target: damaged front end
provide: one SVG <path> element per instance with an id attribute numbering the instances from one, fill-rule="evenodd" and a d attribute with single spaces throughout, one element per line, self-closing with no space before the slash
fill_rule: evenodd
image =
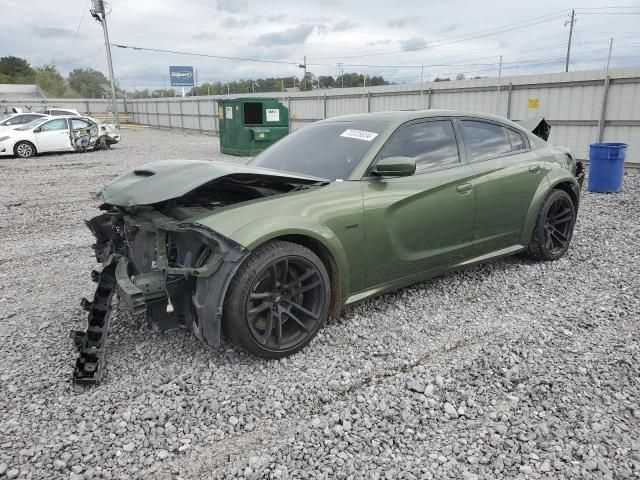
<path id="1" fill-rule="evenodd" d="M 249 252 L 243 246 L 197 222 L 224 207 L 319 184 L 316 178 L 290 178 L 256 171 L 240 166 L 234 168 L 209 162 L 166 161 L 148 165 L 122 175 L 101 192 L 106 203 L 100 207 L 103 213 L 85 222 L 97 240 L 93 246 L 97 261 L 102 264 L 102 271 L 92 271 L 92 279 L 98 283 L 93 301 L 83 300 L 83 307 L 89 312 L 87 330 L 70 332 L 80 352 L 73 375 L 74 384 L 95 384 L 100 382 L 104 363 L 105 341 L 111 322 L 111 298 L 116 291 L 123 305 L 134 314 L 142 314 L 162 330 L 180 327 L 191 327 L 196 336 L 212 345 L 219 345 L 224 297 L 232 277 Z"/>
<path id="2" fill-rule="evenodd" d="M 162 330 L 184 327 L 191 327 L 197 337 L 212 345 L 219 345 L 224 294 L 234 271 L 248 252 L 233 242 L 200 225 L 180 222 L 148 207 L 124 209 L 106 206 L 106 212 L 86 222 L 97 240 L 93 247 L 96 258 L 103 265 L 102 272 L 94 272 L 92 276 L 99 284 L 93 302 L 82 302 L 89 311 L 88 330 L 80 341 L 78 332 L 74 332 L 80 351 L 73 377 L 76 383 L 99 383 L 101 374 L 100 365 L 104 358 L 104 338 L 110 325 L 111 296 L 116 289 L 121 301 L 132 314 L 145 314 L 148 321 L 155 323 Z"/>

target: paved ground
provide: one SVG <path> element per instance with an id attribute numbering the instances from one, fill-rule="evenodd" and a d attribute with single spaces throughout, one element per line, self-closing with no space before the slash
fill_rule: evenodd
<path id="1" fill-rule="evenodd" d="M 569 256 L 555 263 L 534 263 L 519 257 L 493 262 L 396 292 L 345 310 L 339 320 L 328 325 L 308 348 L 288 360 L 266 361 L 247 356 L 226 343 L 217 349 L 203 345 L 186 330 L 160 333 L 117 308 L 109 340 L 107 373 L 103 384 L 93 389 L 72 388 L 69 379 L 76 354 L 67 331 L 84 327 L 86 319 L 78 300 L 93 293 L 89 273 L 94 266 L 90 245 L 93 240 L 81 221 L 95 214 L 95 192 L 123 169 L 149 161 L 172 158 L 220 158 L 215 137 L 150 130 L 125 131 L 122 144 L 107 152 L 43 156 L 30 160 L 0 159 L 0 389 L 0 478 L 296 478 L 640 478 L 640 175 L 625 177 L 625 191 L 617 195 L 585 194 Z"/>

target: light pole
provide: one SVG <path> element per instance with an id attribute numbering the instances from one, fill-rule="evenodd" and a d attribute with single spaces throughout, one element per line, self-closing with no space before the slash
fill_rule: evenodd
<path id="1" fill-rule="evenodd" d="M 114 76 L 111 53 L 108 31 L 105 7 L 103 0 L 92 0 L 93 4 L 93 9 L 91 10 L 91 14 L 94 18 L 97 21 L 101 24 L 103 31 L 109 71 L 112 99 L 112 106 L 114 114 L 116 126 L 119 128 L 120 126 L 116 94 Z"/>

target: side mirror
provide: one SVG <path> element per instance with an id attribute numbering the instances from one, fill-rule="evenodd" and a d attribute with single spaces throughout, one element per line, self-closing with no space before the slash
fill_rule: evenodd
<path id="1" fill-rule="evenodd" d="M 41 129 L 41 127 L 38 127 L 34 129 L 33 132 L 36 133 L 43 131 Z"/>
<path id="2" fill-rule="evenodd" d="M 414 174 L 416 170 L 416 162 L 414 158 L 398 156 L 396 157 L 388 157 L 378 161 L 372 173 L 379 176 L 397 177 L 410 176 Z"/>
<path id="3" fill-rule="evenodd" d="M 7 125 L 12 125 L 12 122 L 10 121 L 8 121 L 4 124 Z"/>

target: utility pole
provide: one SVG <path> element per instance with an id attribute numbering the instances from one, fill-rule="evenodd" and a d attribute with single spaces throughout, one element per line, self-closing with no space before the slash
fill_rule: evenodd
<path id="1" fill-rule="evenodd" d="M 424 65 L 421 65 L 421 79 L 420 98 L 420 104 L 422 108 L 424 106 L 423 101 L 424 80 Z"/>
<path id="2" fill-rule="evenodd" d="M 116 127 L 120 127 L 117 101 L 113 68 L 107 23 L 105 7 L 103 0 L 92 0 L 93 4 L 93 8 L 91 11 L 92 16 L 101 24 L 103 31 L 109 71 L 112 97 L 112 106 L 115 119 Z"/>
<path id="3" fill-rule="evenodd" d="M 500 55 L 499 60 L 499 70 L 497 88 L 497 97 L 496 114 L 499 114 L 500 106 L 500 96 L 501 90 L 500 92 L 501 84 L 501 79 L 502 59 L 503 59 L 502 55 Z"/>
<path id="4" fill-rule="evenodd" d="M 341 79 L 342 88 L 344 88 L 344 80 L 342 67 L 343 63 L 338 63 L 339 71 L 338 69 L 339 75 L 339 76 Z"/>
<path id="5" fill-rule="evenodd" d="M 306 77 L 307 73 L 306 54 L 303 58 L 303 64 L 298 64 L 299 68 L 303 68 L 304 70 L 303 83 L 303 87 L 306 91 Z"/>
<path id="6" fill-rule="evenodd" d="M 608 73 L 610 65 L 611 55 L 612 51 L 613 37 L 610 39 L 610 43 L 608 56 L 606 68 L 606 72 Z"/>
<path id="7" fill-rule="evenodd" d="M 568 72 L 569 66 L 570 56 L 570 52 L 572 40 L 572 36 L 575 20 L 575 11 L 576 10 L 572 9 L 570 22 L 569 20 L 565 22 L 565 27 L 569 22 L 570 26 L 569 38 L 568 42 L 566 60 L 565 68 L 565 72 Z"/>

